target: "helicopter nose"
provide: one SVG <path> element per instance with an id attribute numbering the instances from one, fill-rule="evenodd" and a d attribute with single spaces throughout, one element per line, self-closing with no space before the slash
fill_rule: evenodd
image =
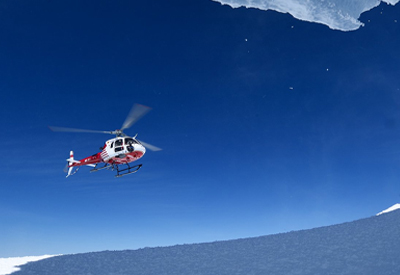
<path id="1" fill-rule="evenodd" d="M 143 155 L 146 151 L 146 148 L 142 145 L 140 145 L 138 149 L 140 149 L 138 150 L 143 152 Z"/>

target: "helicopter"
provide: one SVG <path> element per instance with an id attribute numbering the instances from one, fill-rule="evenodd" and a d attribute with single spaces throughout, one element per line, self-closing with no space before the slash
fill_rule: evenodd
<path id="1" fill-rule="evenodd" d="M 134 104 L 130 111 L 121 128 L 113 131 L 102 131 L 82 129 L 62 127 L 48 126 L 53 132 L 67 132 L 90 133 L 97 133 L 114 135 L 117 137 L 107 140 L 104 145 L 105 146 L 100 147 L 100 152 L 94 154 L 88 157 L 78 160 L 74 159 L 74 152 L 70 150 L 70 156 L 67 160 L 67 164 L 64 170 L 67 173 L 66 178 L 76 173 L 81 166 L 88 166 L 93 168 L 89 172 L 95 172 L 106 169 L 118 172 L 115 177 L 120 177 L 135 173 L 142 167 L 142 164 L 131 166 L 130 163 L 136 161 L 144 156 L 146 148 L 152 151 L 159 151 L 162 149 L 139 140 L 136 138 L 137 134 L 132 137 L 126 135 L 123 131 L 129 128 L 147 113 L 151 110 L 151 108 L 140 104 Z"/>

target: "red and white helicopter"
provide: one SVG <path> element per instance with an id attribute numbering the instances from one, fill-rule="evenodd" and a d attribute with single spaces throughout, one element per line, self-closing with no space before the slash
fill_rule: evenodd
<path id="1" fill-rule="evenodd" d="M 137 172 L 142 166 L 142 164 L 132 166 L 128 164 L 142 158 L 146 151 L 146 148 L 156 152 L 162 149 L 138 140 L 136 138 L 137 134 L 133 137 L 128 136 L 123 133 L 123 130 L 128 129 L 152 108 L 142 105 L 134 104 L 131 110 L 121 128 L 113 131 L 101 131 L 81 129 L 49 126 L 52 131 L 59 132 L 101 133 L 116 135 L 116 137 L 106 141 L 103 147 L 100 148 L 101 151 L 93 155 L 80 160 L 75 160 L 74 157 L 73 151 L 70 152 L 70 158 L 67 159 L 67 165 L 65 168 L 68 177 L 76 173 L 81 166 L 89 166 L 94 168 L 89 171 L 94 172 L 105 169 L 109 169 L 117 171 L 116 177 L 119 177 Z M 98 167 L 98 166 L 104 163 L 104 166 Z M 123 167 L 119 166 L 127 165 Z"/>

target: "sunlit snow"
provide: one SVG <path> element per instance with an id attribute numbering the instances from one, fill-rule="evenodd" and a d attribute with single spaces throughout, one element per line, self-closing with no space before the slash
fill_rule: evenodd
<path id="1" fill-rule="evenodd" d="M 44 255 L 42 256 L 34 256 L 20 257 L 4 258 L 0 258 L 0 275 L 5 275 L 10 274 L 21 269 L 16 266 L 18 266 L 23 265 L 29 262 L 42 260 L 43 259 L 53 257 L 57 255 Z"/>
<path id="2" fill-rule="evenodd" d="M 400 209 L 400 203 L 398 203 L 377 214 L 378 215 L 379 215 L 390 212 L 395 210 Z"/>
<path id="3" fill-rule="evenodd" d="M 323 24 L 332 29 L 344 31 L 349 31 L 357 29 L 364 24 L 358 20 L 360 14 L 377 6 L 382 2 L 393 5 L 399 2 L 399 0 L 384 0 L 380 1 L 376 0 L 356 0 L 352 1 L 344 0 L 329 0 L 325 1 L 317 0 L 311 0 L 307 1 L 299 0 L 211 0 L 213 1 L 228 5 L 234 8 L 242 7 L 253 8 L 264 10 L 273 10 L 284 13 L 289 13 L 294 17 L 301 20 Z"/>

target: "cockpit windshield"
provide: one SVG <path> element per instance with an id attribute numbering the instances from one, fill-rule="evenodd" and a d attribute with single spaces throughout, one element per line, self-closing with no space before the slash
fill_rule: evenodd
<path id="1" fill-rule="evenodd" d="M 133 144 L 137 144 L 139 143 L 135 140 L 131 138 L 125 138 L 125 144 L 128 145 Z"/>

